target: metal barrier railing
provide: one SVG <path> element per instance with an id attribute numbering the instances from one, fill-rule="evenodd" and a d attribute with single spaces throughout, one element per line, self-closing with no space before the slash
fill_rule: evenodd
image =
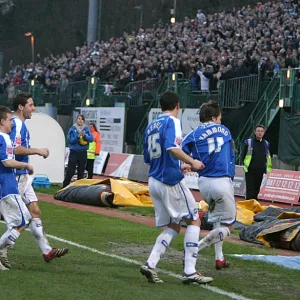
<path id="1" fill-rule="evenodd" d="M 157 97 L 158 97 L 168 89 L 168 80 L 167 76 L 164 76 L 159 83 L 159 86 L 157 92 Z"/>
<path id="2" fill-rule="evenodd" d="M 167 77 L 167 89 L 173 91 L 177 93 L 179 93 L 179 89 L 183 82 L 187 82 L 186 81 L 184 78 L 184 74 L 180 72 L 176 72 L 174 73 L 170 73 L 166 75 Z"/>
<path id="3" fill-rule="evenodd" d="M 22 84 L 16 85 L 15 88 L 15 94 L 22 93 L 20 92 L 29 93 L 31 92 L 31 88 L 30 83 L 24 83 Z"/>
<path id="4" fill-rule="evenodd" d="M 58 89 L 59 99 L 59 105 L 61 105 L 68 106 L 77 101 L 80 100 L 84 99 L 88 89 L 88 83 L 85 79 L 84 81 L 72 82 L 67 84 L 66 87 L 60 86 L 59 91 Z"/>
<path id="5" fill-rule="evenodd" d="M 4 93 L 0 94 L 0 105 L 5 106 L 7 106 L 11 108 L 12 100 L 11 98 L 9 101 L 8 96 L 7 90 L 5 90 Z"/>
<path id="6" fill-rule="evenodd" d="M 118 92 L 114 93 L 114 92 L 108 95 L 105 94 L 103 90 L 99 90 L 95 102 L 95 106 L 98 107 L 112 107 L 123 106 L 127 106 L 128 96 L 128 94 L 124 92 Z"/>
<path id="7" fill-rule="evenodd" d="M 42 98 L 43 104 L 47 103 L 51 103 L 54 105 L 52 106 L 58 107 L 59 105 L 59 97 L 58 93 L 52 93 L 45 91 L 44 92 L 42 95 Z"/>
<path id="8" fill-rule="evenodd" d="M 258 75 L 254 75 L 227 80 L 222 82 L 219 91 L 205 92 L 192 92 L 190 82 L 183 79 L 181 73 L 167 74 L 161 81 L 157 78 L 129 83 L 123 92 L 113 93 L 109 95 L 105 95 L 105 85 L 98 82 L 95 85 L 93 104 L 96 106 L 114 106 L 120 102 L 129 107 L 133 107 L 142 105 L 146 102 L 154 101 L 161 94 L 167 90 L 174 90 L 178 92 L 181 98 L 181 106 L 189 108 L 197 108 L 204 102 L 210 99 L 218 100 L 222 108 L 239 108 L 243 102 L 253 102 L 259 99 L 259 94 L 265 91 L 271 80 L 259 80 Z M 50 93 L 41 85 L 37 83 L 33 86 L 29 83 L 19 85 L 15 87 L 15 94 L 22 92 L 32 93 L 35 101 L 36 105 L 43 105 L 46 103 L 52 103 L 59 108 L 73 105 L 78 100 L 82 101 L 86 96 L 91 99 L 91 95 L 87 95 L 89 80 L 83 80 L 85 81 L 71 82 L 64 88 L 58 86 L 57 90 Z M 10 104 L 7 98 L 7 89 L 0 96 L 0 103 L 5 106 Z M 299 99 L 300 87 L 294 90 L 294 98 Z M 299 100 L 295 100 L 294 111 L 299 111 Z"/>
<path id="9" fill-rule="evenodd" d="M 159 96 L 167 90 L 168 90 L 168 76 L 165 76 L 161 81 L 157 81 L 158 86 L 156 92 L 156 94 L 154 98 L 154 101 L 151 101 L 144 116 L 142 116 L 140 124 L 135 133 L 136 151 L 137 154 L 142 154 L 142 143 L 144 131 L 146 128 L 148 124 L 148 115 L 151 109 L 151 108 L 158 107 L 159 105 Z"/>
<path id="10" fill-rule="evenodd" d="M 291 104 L 291 110 L 293 114 L 295 114 L 300 115 L 300 81 L 299 81 L 295 84 L 293 96 L 293 100 Z"/>
<path id="11" fill-rule="evenodd" d="M 188 108 L 199 108 L 201 105 L 209 100 L 213 100 L 218 101 L 218 91 L 205 92 L 201 91 L 194 91 L 189 94 L 188 102 L 186 106 Z"/>
<path id="12" fill-rule="evenodd" d="M 126 86 L 124 90 L 126 92 L 128 96 L 128 100 L 127 102 L 128 106 L 132 107 L 139 106 L 143 105 L 146 102 L 150 102 L 155 100 L 157 92 L 159 86 L 159 82 L 158 78 L 153 78 L 155 79 L 144 80 L 130 83 Z"/>
<path id="13" fill-rule="evenodd" d="M 274 77 L 266 77 L 268 78 L 263 78 L 259 80 L 259 93 L 258 91 L 259 97 L 258 97 L 260 100 L 261 96 L 262 96 L 269 85 L 273 78 Z"/>
<path id="14" fill-rule="evenodd" d="M 41 106 L 45 103 L 43 98 L 44 90 L 44 86 L 41 84 L 36 84 L 32 87 L 31 88 L 31 93 L 33 97 L 35 105 L 36 106 Z"/>
<path id="15" fill-rule="evenodd" d="M 192 91 L 191 82 L 186 80 L 184 80 L 178 83 L 178 93 L 180 96 L 180 106 L 183 108 L 199 108 L 203 103 L 208 101 L 209 100 L 214 100 L 218 101 L 219 99 L 219 94 L 218 90 L 205 92 L 207 91 Z"/>
<path id="16" fill-rule="evenodd" d="M 235 143 L 238 150 L 241 147 L 243 140 L 250 137 L 254 131 L 256 125 L 261 124 L 263 120 L 265 120 L 264 125 L 268 126 L 269 119 L 270 115 L 270 108 L 278 98 L 280 93 L 280 79 L 279 75 L 274 76 L 272 80 L 269 84 L 264 93 L 257 103 L 250 116 L 239 133 L 235 140 Z M 236 160 L 239 161 L 241 156 L 241 150 L 236 157 Z"/>
<path id="17" fill-rule="evenodd" d="M 223 108 L 239 108 L 241 105 L 241 103 L 248 102 L 254 102 L 258 100 L 259 84 L 259 75 L 252 75 L 248 76 L 235 78 L 227 80 L 221 82 L 220 89 L 220 94 L 221 104 Z"/>
<path id="18" fill-rule="evenodd" d="M 40 105 L 42 101 L 43 85 L 37 84 L 36 84 L 32 86 L 28 83 L 24 83 L 24 84 L 15 85 L 14 87 L 14 91 L 12 94 L 13 97 L 22 92 L 32 94 L 33 98 L 35 102 L 35 105 Z M 9 88 L 6 88 L 2 94 L 0 94 L 0 105 L 9 106 L 7 107 L 12 107 L 12 104 L 13 98 L 8 98 L 10 93 L 9 92 Z"/>

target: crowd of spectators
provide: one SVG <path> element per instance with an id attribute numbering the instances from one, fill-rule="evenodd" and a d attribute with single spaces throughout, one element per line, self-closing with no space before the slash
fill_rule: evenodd
<path id="1" fill-rule="evenodd" d="M 129 82 L 154 78 L 161 78 L 167 73 L 182 72 L 186 78 L 191 80 L 192 90 L 218 89 L 219 81 L 258 73 L 261 77 L 272 76 L 280 69 L 290 67 L 299 68 L 300 40 L 300 0 L 277 0 L 263 4 L 259 2 L 255 7 L 245 6 L 239 9 L 206 15 L 200 9 L 194 18 L 185 17 L 183 22 L 164 25 L 158 22 L 155 27 L 147 29 L 140 28 L 136 33 L 124 33 L 122 37 L 116 38 L 77 47 L 74 52 L 68 52 L 60 56 L 53 56 L 42 58 L 38 57 L 37 63 L 20 66 L 16 66 L 0 80 L 0 94 L 6 87 L 12 90 L 14 86 L 35 79 L 38 83 L 43 84 L 46 90 L 50 92 L 68 85 L 69 81 L 78 81 L 83 80 L 88 76 L 94 76 L 99 77 L 101 82 L 116 82 L 115 87 L 121 91 Z"/>

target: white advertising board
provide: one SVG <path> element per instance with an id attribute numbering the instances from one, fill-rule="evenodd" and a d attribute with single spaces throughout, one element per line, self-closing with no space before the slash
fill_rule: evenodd
<path id="1" fill-rule="evenodd" d="M 103 169 L 105 165 L 105 163 L 109 154 L 108 152 L 102 151 L 101 151 L 99 156 L 96 156 L 96 158 L 94 164 L 93 174 L 101 175 L 103 173 Z M 66 148 L 65 153 L 65 165 L 67 168 L 69 156 L 70 150 L 67 146 Z"/>
<path id="2" fill-rule="evenodd" d="M 34 169 L 34 175 L 38 175 L 40 174 L 47 175 L 51 183 L 62 183 L 64 179 L 65 155 L 65 136 L 63 131 L 61 127 L 58 122 L 51 117 L 47 115 L 38 113 L 33 113 L 32 118 L 26 121 L 26 125 L 30 133 L 31 141 L 31 148 L 48 148 L 50 153 L 49 157 L 46 160 L 42 157 L 37 155 L 33 155 L 29 157 L 29 162 L 33 165 Z"/>
<path id="3" fill-rule="evenodd" d="M 199 117 L 199 109 L 180 109 L 179 113 L 177 117 L 177 118 L 181 120 L 182 124 L 182 133 L 183 137 L 193 130 L 194 129 L 199 126 L 200 122 Z M 161 114 L 161 109 L 159 108 L 152 108 L 149 113 L 148 118 L 148 124 L 149 124 Z"/>
<path id="4" fill-rule="evenodd" d="M 101 134 L 101 140 L 102 142 L 101 151 L 119 153 L 123 153 L 124 138 L 125 130 L 125 107 L 98 107 L 92 108 L 87 107 L 81 108 L 80 107 L 75 110 L 73 117 L 75 123 L 78 114 L 83 114 L 86 119 L 87 126 L 89 122 L 94 122 Z"/>
<path id="5" fill-rule="evenodd" d="M 156 120 L 158 116 L 162 113 L 160 108 L 152 108 L 149 113 L 148 116 L 148 124 L 150 124 L 155 118 Z M 182 113 L 182 111 L 184 110 L 180 109 L 177 117 L 179 119 L 181 119 Z"/>
<path id="6" fill-rule="evenodd" d="M 199 109 L 184 109 L 184 110 L 181 117 L 182 127 L 182 131 L 183 137 L 192 131 L 199 126 L 200 122 L 199 115 Z"/>
<path id="7" fill-rule="evenodd" d="M 97 156 L 95 160 L 94 165 L 93 173 L 99 175 L 101 175 L 103 173 L 103 169 L 106 161 L 109 154 L 109 153 L 105 151 L 101 151 L 99 156 Z"/>

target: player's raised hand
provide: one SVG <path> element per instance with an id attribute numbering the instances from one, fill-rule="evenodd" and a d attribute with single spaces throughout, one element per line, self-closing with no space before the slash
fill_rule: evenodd
<path id="1" fill-rule="evenodd" d="M 191 167 L 192 171 L 197 171 L 202 169 L 205 168 L 205 165 L 203 164 L 204 163 L 198 160 L 193 160 L 193 164 L 192 162 Z"/>
<path id="2" fill-rule="evenodd" d="M 49 150 L 46 148 L 40 148 L 39 151 L 38 155 L 44 157 L 42 158 L 47 158 L 49 155 Z"/>
<path id="3" fill-rule="evenodd" d="M 34 172 L 33 166 L 29 164 L 28 163 L 27 170 L 29 171 L 29 175 L 32 175 Z"/>

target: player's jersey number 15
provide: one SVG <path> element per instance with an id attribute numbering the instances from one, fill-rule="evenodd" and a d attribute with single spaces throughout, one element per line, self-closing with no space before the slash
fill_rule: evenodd
<path id="1" fill-rule="evenodd" d="M 154 159 L 155 158 L 159 158 L 161 155 L 161 146 L 159 142 L 160 136 L 160 134 L 158 133 L 156 133 L 149 136 L 148 137 L 148 150 L 150 158 L 150 160 Z"/>

